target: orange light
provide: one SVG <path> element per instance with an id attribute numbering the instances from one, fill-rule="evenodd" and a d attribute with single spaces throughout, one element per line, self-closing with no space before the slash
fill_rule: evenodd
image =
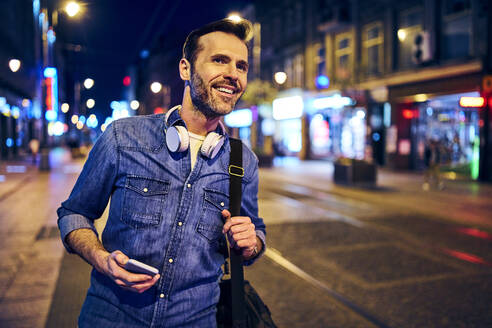
<path id="1" fill-rule="evenodd" d="M 483 97 L 461 97 L 459 103 L 461 107 L 481 107 L 484 105 L 485 101 Z"/>
<path id="2" fill-rule="evenodd" d="M 154 114 L 160 114 L 164 113 L 164 112 L 163 108 L 159 107 L 156 107 L 154 110 Z"/>
<path id="3" fill-rule="evenodd" d="M 402 114 L 405 119 L 412 119 L 414 116 L 414 114 L 412 110 L 408 109 L 403 109 Z"/>

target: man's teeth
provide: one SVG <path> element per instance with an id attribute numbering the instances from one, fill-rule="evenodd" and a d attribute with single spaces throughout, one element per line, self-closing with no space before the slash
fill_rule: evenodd
<path id="1" fill-rule="evenodd" d="M 223 92 L 225 92 L 229 94 L 233 94 L 233 91 L 229 89 L 220 87 L 218 87 L 217 90 Z"/>

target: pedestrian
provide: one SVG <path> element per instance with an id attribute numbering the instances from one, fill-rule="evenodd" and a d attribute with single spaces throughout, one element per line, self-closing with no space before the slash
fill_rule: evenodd
<path id="1" fill-rule="evenodd" d="M 440 170 L 441 152 L 440 145 L 438 140 L 430 139 L 426 144 L 424 155 L 424 163 L 426 167 L 424 174 L 424 182 L 422 186 L 423 190 L 428 191 L 434 185 L 438 190 L 442 190 L 445 187 L 440 177 Z"/>
<path id="2" fill-rule="evenodd" d="M 225 19 L 202 26 L 188 35 L 183 48 L 183 57 L 179 63 L 179 74 L 184 83 L 182 103 L 163 114 L 127 118 L 114 121 L 96 142 L 69 197 L 58 210 L 58 223 L 63 243 L 69 252 L 75 252 L 93 266 L 90 286 L 78 320 L 79 327 L 216 327 L 216 305 L 219 299 L 219 284 L 224 256 L 222 248 L 225 233 L 241 253 L 246 265 L 252 264 L 265 250 L 265 226 L 258 214 L 257 196 L 258 188 L 258 163 L 256 157 L 247 147 L 243 147 L 243 166 L 244 170 L 241 215 L 233 218 L 227 209 L 229 202 L 229 138 L 220 119 L 231 111 L 246 88 L 248 65 L 248 37 L 251 32 L 251 23 L 244 19 L 238 23 Z M 130 257 L 158 269 L 159 275 L 137 274 L 124 268 Z M 100 243 L 93 221 L 101 216 L 111 196 L 111 201 L 108 219 Z"/>
<path id="3" fill-rule="evenodd" d="M 29 142 L 29 146 L 31 154 L 32 164 L 36 164 L 37 162 L 37 156 L 39 152 L 40 143 L 38 139 L 34 138 L 32 138 Z"/>

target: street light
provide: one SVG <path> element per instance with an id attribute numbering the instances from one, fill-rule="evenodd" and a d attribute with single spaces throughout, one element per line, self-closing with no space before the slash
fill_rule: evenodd
<path id="1" fill-rule="evenodd" d="M 94 80 L 90 78 L 88 78 L 84 80 L 84 84 L 83 82 L 85 88 L 88 89 L 92 88 L 92 87 L 94 84 Z"/>
<path id="2" fill-rule="evenodd" d="M 130 103 L 130 105 L 131 109 L 136 110 L 137 110 L 139 106 L 139 102 L 136 100 L 132 100 Z"/>
<path id="3" fill-rule="evenodd" d="M 16 59 L 11 59 L 9 62 L 9 68 L 10 68 L 13 73 L 14 71 L 14 73 L 18 71 L 21 65 L 21 64 L 20 60 Z"/>
<path id="4" fill-rule="evenodd" d="M 287 79 L 287 74 L 284 72 L 276 72 L 274 75 L 275 82 L 281 85 L 285 83 Z"/>
<path id="5" fill-rule="evenodd" d="M 67 113 L 69 110 L 69 104 L 67 103 L 63 103 L 61 107 L 61 111 L 64 113 Z"/>
<path id="6" fill-rule="evenodd" d="M 80 5 L 77 3 L 73 1 L 72 1 L 68 3 L 65 8 L 66 13 L 71 17 L 74 17 L 80 10 Z"/>
<path id="7" fill-rule="evenodd" d="M 153 93 L 158 93 L 160 92 L 162 88 L 162 84 L 158 82 L 153 82 L 150 87 L 150 88 Z"/>
<path id="8" fill-rule="evenodd" d="M 86 103 L 87 108 L 91 109 L 93 108 L 95 104 L 95 100 L 91 98 L 87 100 Z"/>
<path id="9" fill-rule="evenodd" d="M 227 18 L 232 21 L 236 23 L 239 23 L 242 19 L 240 15 L 236 13 L 231 13 Z"/>

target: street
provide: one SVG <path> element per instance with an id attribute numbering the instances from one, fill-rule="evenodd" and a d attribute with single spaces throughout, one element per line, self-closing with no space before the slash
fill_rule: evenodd
<path id="1" fill-rule="evenodd" d="M 475 182 L 445 180 L 445 190 L 421 191 L 422 177 L 419 173 L 397 173 L 380 169 L 377 188 L 367 189 L 334 185 L 332 163 L 319 161 L 278 160 L 273 169 L 260 169 L 259 208 L 267 226 L 268 251 L 261 260 L 245 270 L 247 277 L 269 307 L 278 327 L 492 327 L 492 204 L 490 197 L 492 186 Z M 87 288 L 89 266 L 75 256 L 66 254 L 61 244 L 56 226 L 56 208 L 68 195 L 83 164 L 82 160 L 73 161 L 65 150 L 55 149 L 51 154 L 51 173 L 41 173 L 28 162 L 0 162 L 0 254 L 2 258 L 0 265 L 0 327 L 75 327 L 79 309 Z"/>

